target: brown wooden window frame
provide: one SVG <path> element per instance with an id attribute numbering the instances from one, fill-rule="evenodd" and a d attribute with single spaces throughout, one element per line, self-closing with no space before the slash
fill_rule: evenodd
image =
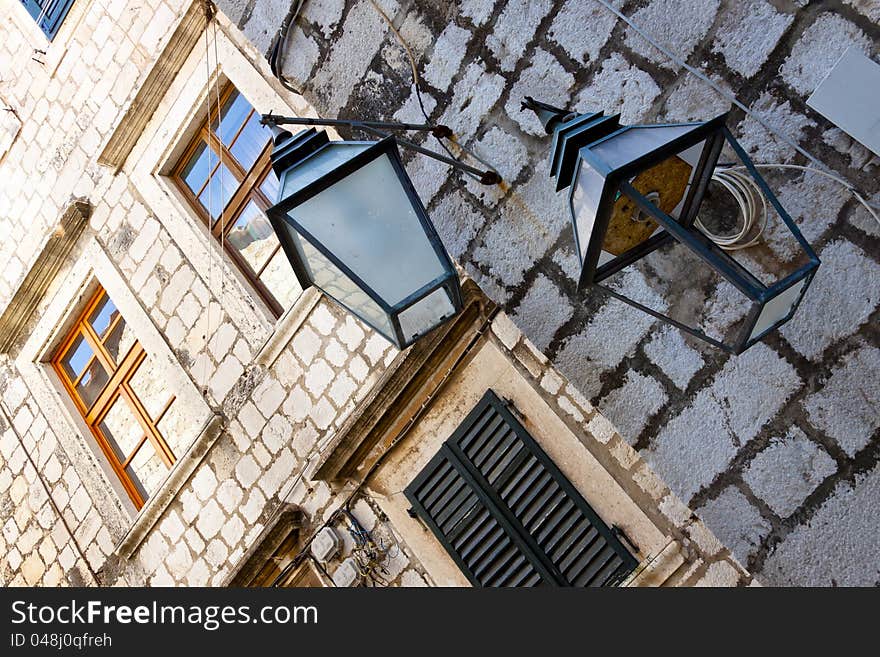
<path id="1" fill-rule="evenodd" d="M 148 440 L 166 467 L 171 468 L 177 459 L 157 427 L 177 398 L 171 393 L 169 398 L 155 418 L 151 417 L 131 385 L 131 381 L 148 355 L 135 337 L 126 354 L 120 354 L 118 365 L 105 345 L 119 323 L 125 321 L 120 312 L 108 325 L 102 339 L 95 331 L 90 322 L 91 315 L 105 297 L 118 309 L 103 287 L 99 286 L 65 337 L 55 351 L 51 364 L 135 507 L 139 510 L 147 500 L 125 470 Z M 124 461 L 120 461 L 109 441 L 103 434 L 100 425 L 119 398 L 123 398 L 144 432 L 133 451 Z M 86 374 L 96 358 L 108 374 L 108 379 L 91 405 L 81 397 L 76 388 L 77 384 Z M 62 362 L 80 335 L 92 350 L 92 354 L 78 377 L 72 381 Z"/>
<path id="2" fill-rule="evenodd" d="M 236 92 L 248 99 L 230 82 L 225 84 L 220 93 L 219 103 L 213 104 L 208 116 L 202 123 L 171 172 L 171 178 L 215 239 L 222 244 L 224 249 L 259 297 L 269 308 L 276 320 L 285 309 L 260 278 L 281 248 L 280 243 L 275 248 L 258 271 L 254 270 L 241 254 L 230 243 L 226 238 L 249 202 L 253 201 L 264 214 L 275 203 L 262 192 L 261 187 L 272 169 L 270 157 L 273 143 L 269 140 L 249 171 L 244 168 L 211 128 L 229 99 Z M 182 174 L 191 157 L 203 143 L 213 151 L 214 157 L 210 162 L 211 170 L 199 193 L 205 190 L 222 163 L 234 176 L 238 187 L 213 225 L 209 214 L 184 179 Z M 251 104 L 251 111 L 238 127 L 231 142 L 241 133 L 256 110 Z"/>

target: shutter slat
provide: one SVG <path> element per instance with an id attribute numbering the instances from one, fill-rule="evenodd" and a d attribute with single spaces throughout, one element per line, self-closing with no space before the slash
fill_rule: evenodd
<path id="1" fill-rule="evenodd" d="M 484 586 L 537 586 L 544 585 L 597 586 L 620 583 L 634 568 L 637 562 L 493 392 L 489 391 L 437 454 L 405 491 L 418 515 L 422 517 L 473 584 Z"/>

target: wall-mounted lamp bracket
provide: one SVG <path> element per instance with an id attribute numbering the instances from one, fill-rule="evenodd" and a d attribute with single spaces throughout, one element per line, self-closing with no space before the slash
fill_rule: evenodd
<path id="1" fill-rule="evenodd" d="M 380 121 L 292 117 L 275 115 L 270 112 L 261 116 L 261 124 L 275 127 L 287 125 L 334 127 L 342 126 L 360 129 L 383 138 L 388 136 L 388 131 L 405 131 L 428 132 L 439 139 L 452 137 L 453 133 L 449 126 L 423 123 L 384 122 Z M 490 169 L 484 170 L 471 166 L 451 157 L 445 156 L 407 140 L 397 137 L 396 141 L 400 146 L 434 159 L 474 176 L 483 185 L 495 185 L 502 182 L 501 176 L 495 171 Z"/>

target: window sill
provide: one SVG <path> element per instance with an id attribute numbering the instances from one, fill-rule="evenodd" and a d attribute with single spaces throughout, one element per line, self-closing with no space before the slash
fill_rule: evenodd
<path id="1" fill-rule="evenodd" d="M 320 290 L 313 286 L 303 291 L 300 296 L 291 306 L 276 322 L 275 327 L 272 333 L 258 351 L 255 357 L 255 363 L 268 368 L 275 362 L 281 353 L 287 346 L 317 304 L 323 296 Z"/>
<path id="2" fill-rule="evenodd" d="M 145 504 L 129 529 L 115 547 L 115 552 L 124 559 L 129 559 L 147 537 L 161 516 L 205 457 L 221 434 L 222 420 L 220 415 L 214 414 L 208 419 L 199 435 L 169 474 L 156 493 Z"/>

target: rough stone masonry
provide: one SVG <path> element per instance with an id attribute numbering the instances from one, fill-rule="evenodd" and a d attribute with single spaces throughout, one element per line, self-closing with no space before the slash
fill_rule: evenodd
<path id="1" fill-rule="evenodd" d="M 782 331 L 738 357 L 726 356 L 616 301 L 575 291 L 576 262 L 563 197 L 552 194 L 547 178 L 548 141 L 532 115 L 519 109 L 525 94 L 582 111 L 621 112 L 623 122 L 704 120 L 729 109 L 731 101 L 660 52 L 596 0 L 507 0 L 417 1 L 379 0 L 413 53 L 421 80 L 423 105 L 431 120 L 449 125 L 461 141 L 492 162 L 507 181 L 501 189 L 485 188 L 424 157 L 410 159 L 410 174 L 451 254 L 510 315 L 527 336 L 610 418 L 657 472 L 763 582 L 771 584 L 872 585 L 880 583 L 880 464 L 880 310 L 880 228 L 841 186 L 814 173 L 790 172 L 773 177 L 780 197 L 824 262 L 799 314 Z M 732 110 L 729 125 L 756 161 L 810 164 L 792 147 L 765 129 L 763 122 L 795 142 L 879 201 L 878 158 L 805 105 L 805 99 L 850 46 L 876 58 L 880 52 L 880 6 L 873 0 L 612 0 L 612 4 L 680 59 L 697 68 L 751 110 Z M 308 0 L 289 37 L 282 70 L 323 116 L 423 120 L 406 52 L 369 0 Z M 293 3 L 288 0 L 220 0 L 217 5 L 265 53 Z M 626 283 L 645 300 L 676 292 L 657 279 L 638 275 Z M 720 286 L 706 290 L 716 326 L 734 321 Z"/>

